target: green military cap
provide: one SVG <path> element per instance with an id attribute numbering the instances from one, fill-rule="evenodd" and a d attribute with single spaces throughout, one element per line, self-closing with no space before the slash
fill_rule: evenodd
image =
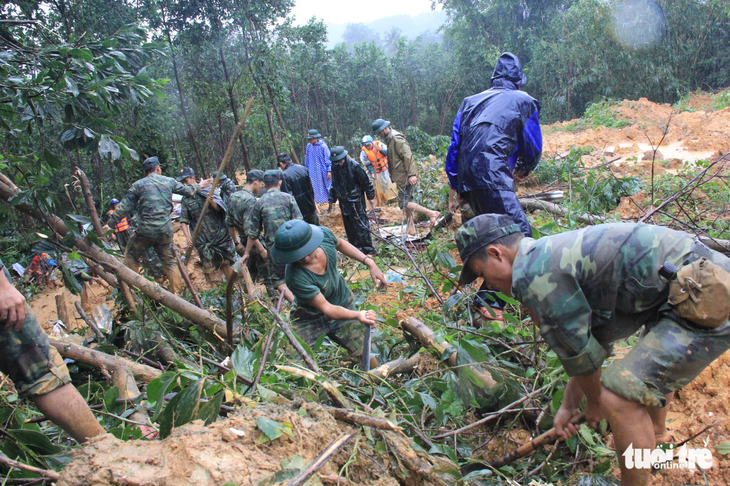
<path id="1" fill-rule="evenodd" d="M 281 180 L 281 173 L 279 170 L 275 170 L 271 169 L 273 170 L 268 170 L 264 173 L 264 177 L 263 178 L 264 183 L 268 184 L 277 182 Z"/>
<path id="2" fill-rule="evenodd" d="M 459 280 L 459 285 L 465 285 L 474 281 L 477 277 L 467 266 L 467 262 L 470 257 L 479 250 L 500 238 L 507 235 L 521 232 L 519 225 L 515 223 L 504 226 L 500 226 L 499 221 L 500 216 L 504 218 L 504 215 L 492 214 L 482 214 L 471 219 L 460 227 L 455 234 L 455 238 L 463 266 Z"/>
<path id="3" fill-rule="evenodd" d="M 391 123 L 390 121 L 387 121 L 383 119 L 376 119 L 372 124 L 371 126 L 373 135 L 376 135 L 381 132 L 384 128 L 388 127 Z"/>
<path id="4" fill-rule="evenodd" d="M 255 182 L 264 180 L 264 175 L 265 177 L 264 171 L 256 169 L 252 170 L 247 173 L 247 183 Z"/>
<path id="5" fill-rule="evenodd" d="M 313 129 L 309 130 L 307 135 L 307 139 L 310 139 L 317 138 L 315 139 L 322 138 L 324 137 L 319 133 L 317 129 Z"/>
<path id="6" fill-rule="evenodd" d="M 179 176 L 177 178 L 178 181 L 181 181 L 189 177 L 193 177 L 194 179 L 195 175 L 194 170 L 190 167 L 184 167 L 180 172 Z"/>
<path id="7" fill-rule="evenodd" d="M 348 153 L 342 146 L 336 146 L 331 150 L 330 161 L 335 162 L 340 160 L 346 157 Z"/>
<path id="8" fill-rule="evenodd" d="M 142 166 L 143 164 L 143 169 L 148 172 L 154 169 L 158 166 L 160 165 L 159 159 L 157 156 L 153 156 L 148 158 L 143 161 Z"/>
<path id="9" fill-rule="evenodd" d="M 227 179 L 227 176 L 225 174 L 221 174 L 219 180 L 222 181 Z M 214 171 L 212 174 L 213 179 L 214 178 L 218 175 L 218 171 Z"/>
<path id="10" fill-rule="evenodd" d="M 311 225 L 301 220 L 292 220 L 281 225 L 278 229 L 275 235 L 274 244 L 271 250 L 271 257 L 276 264 L 281 265 L 293 263 L 307 256 L 317 249 L 322 242 L 324 237 L 323 231 L 319 226 Z"/>

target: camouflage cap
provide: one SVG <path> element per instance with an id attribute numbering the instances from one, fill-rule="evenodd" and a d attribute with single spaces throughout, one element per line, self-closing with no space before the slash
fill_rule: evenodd
<path id="1" fill-rule="evenodd" d="M 281 180 L 281 172 L 278 170 L 267 170 L 264 174 L 263 180 L 265 184 L 270 184 L 275 183 Z"/>
<path id="2" fill-rule="evenodd" d="M 246 178 L 247 183 L 250 183 L 258 181 L 263 181 L 265 176 L 264 171 L 257 169 L 256 169 L 249 171 L 247 174 L 247 180 Z"/>
<path id="3" fill-rule="evenodd" d="M 195 175 L 194 170 L 190 167 L 185 167 L 180 170 L 180 173 L 177 178 L 178 181 L 182 181 L 187 178 L 191 177 L 195 178 Z"/>
<path id="4" fill-rule="evenodd" d="M 505 216 L 496 214 L 483 214 L 473 218 L 459 228 L 454 236 L 455 238 L 463 266 L 459 280 L 459 285 L 466 285 L 478 277 L 467 266 L 467 261 L 474 253 L 498 239 L 504 236 L 521 232 L 519 225 L 515 223 L 504 226 L 499 226 L 499 218 Z"/>
<path id="5" fill-rule="evenodd" d="M 143 164 L 143 169 L 147 172 L 154 170 L 156 167 L 160 165 L 159 159 L 157 156 L 153 156 L 148 158 L 143 161 L 142 166 Z"/>

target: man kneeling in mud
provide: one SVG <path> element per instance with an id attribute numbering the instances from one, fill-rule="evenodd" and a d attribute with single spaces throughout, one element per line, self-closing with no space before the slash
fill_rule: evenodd
<path id="1" fill-rule="evenodd" d="M 554 422 L 558 436 L 566 438 L 576 433 L 578 428 L 569 421 L 578 413 L 581 400 L 587 398 L 584 413 L 589 425 L 593 426 L 606 417 L 613 433 L 621 470 L 621 485 L 648 485 L 650 469 L 627 468 L 622 455 L 626 449 L 654 449 L 656 443 L 671 440 L 666 425 L 667 407 L 675 391 L 691 382 L 698 374 L 730 347 L 730 325 L 724 312 L 715 322 L 716 328 L 705 327 L 678 316 L 681 308 L 668 305 L 670 282 L 658 273 L 666 262 L 685 269 L 706 265 L 705 259 L 717 265 L 720 273 L 730 270 L 730 259 L 708 248 L 689 234 L 662 227 L 640 224 L 605 224 L 536 239 L 524 237 L 517 225 L 506 215 L 484 214 L 469 221 L 458 230 L 455 237 L 464 266 L 458 283 L 465 285 L 482 276 L 490 287 L 516 299 L 528 308 L 544 339 L 560 359 L 570 378 Z M 644 334 L 626 356 L 601 369 L 612 348 L 611 343 L 633 334 L 644 325 Z M 706 299 L 714 303 L 728 299 Z"/>

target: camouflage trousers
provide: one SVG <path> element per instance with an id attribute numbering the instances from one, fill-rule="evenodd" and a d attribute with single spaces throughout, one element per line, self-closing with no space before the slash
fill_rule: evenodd
<path id="1" fill-rule="evenodd" d="M 161 235 L 155 238 L 149 238 L 135 233 L 130 239 L 127 246 L 125 256 L 125 265 L 137 273 L 142 265 L 142 260 L 148 249 L 153 248 L 162 263 L 163 271 L 169 280 L 170 292 L 177 293 L 182 290 L 184 286 L 177 261 L 170 247 L 172 240 L 172 235 Z"/>
<path id="2" fill-rule="evenodd" d="M 5 323 L 0 321 L 0 370 L 12 380 L 19 395 L 23 397 L 43 395 L 71 382 L 68 370 L 57 350 L 49 344 L 47 336 L 40 326 L 31 309 L 27 306 L 27 317 L 18 331 L 13 328 L 5 329 Z"/>
<path id="3" fill-rule="evenodd" d="M 703 370 L 730 348 L 730 318 L 718 328 L 707 328 L 699 326 L 677 316 L 672 312 L 670 305 L 666 304 L 659 309 L 659 318 L 657 322 L 646 326 L 646 332 L 624 358 L 609 365 L 602 373 L 601 383 L 607 388 L 618 395 L 631 401 L 649 406 L 662 407 L 666 406 L 666 400 L 664 396 L 685 386 L 695 379 Z M 730 259 L 721 254 L 696 245 L 693 247 L 694 259 L 704 256 L 730 272 Z"/>
<path id="4" fill-rule="evenodd" d="M 298 307 L 291 313 L 292 327 L 293 331 L 310 346 L 314 345 L 322 335 L 326 334 L 328 338 L 346 350 L 351 357 L 359 359 L 363 353 L 364 325 L 357 320 L 334 321 L 320 312 L 311 310 L 305 307 Z M 356 311 L 353 298 L 344 307 Z"/>

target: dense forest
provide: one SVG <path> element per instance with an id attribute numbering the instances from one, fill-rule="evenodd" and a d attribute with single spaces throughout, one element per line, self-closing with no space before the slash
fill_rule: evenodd
<path id="1" fill-rule="evenodd" d="M 589 104 L 602 100 L 646 97 L 653 101 L 674 103 L 690 90 L 715 90 L 729 85 L 728 2 L 687 0 L 668 1 L 633 0 L 527 1 L 486 0 L 441 2 L 448 19 L 437 43 L 433 35 L 411 40 L 400 36 L 397 29 L 378 33 L 361 24 L 349 25 L 351 41 L 370 37 L 375 40 L 326 48 L 327 34 L 323 22 L 314 18 L 297 27 L 288 16 L 294 2 L 283 0 L 255 2 L 184 0 L 91 0 L 82 2 L 26 0 L 6 3 L 0 12 L 0 119 L 3 138 L 0 159 L 12 177 L 28 180 L 34 189 L 52 188 L 44 197 L 52 206 L 75 164 L 89 172 L 95 195 L 105 201 L 123 192 L 140 172 L 136 159 L 158 154 L 169 174 L 186 165 L 206 174 L 219 162 L 248 97 L 254 97 L 253 109 L 230 166 L 232 170 L 273 167 L 276 152 L 291 151 L 302 160 L 306 129 L 318 128 L 332 144 L 354 145 L 375 118 L 384 117 L 411 134 L 448 135 L 461 98 L 488 88 L 497 55 L 506 49 L 520 56 L 528 79 L 525 89 L 542 102 L 542 123 L 579 117 Z"/>

